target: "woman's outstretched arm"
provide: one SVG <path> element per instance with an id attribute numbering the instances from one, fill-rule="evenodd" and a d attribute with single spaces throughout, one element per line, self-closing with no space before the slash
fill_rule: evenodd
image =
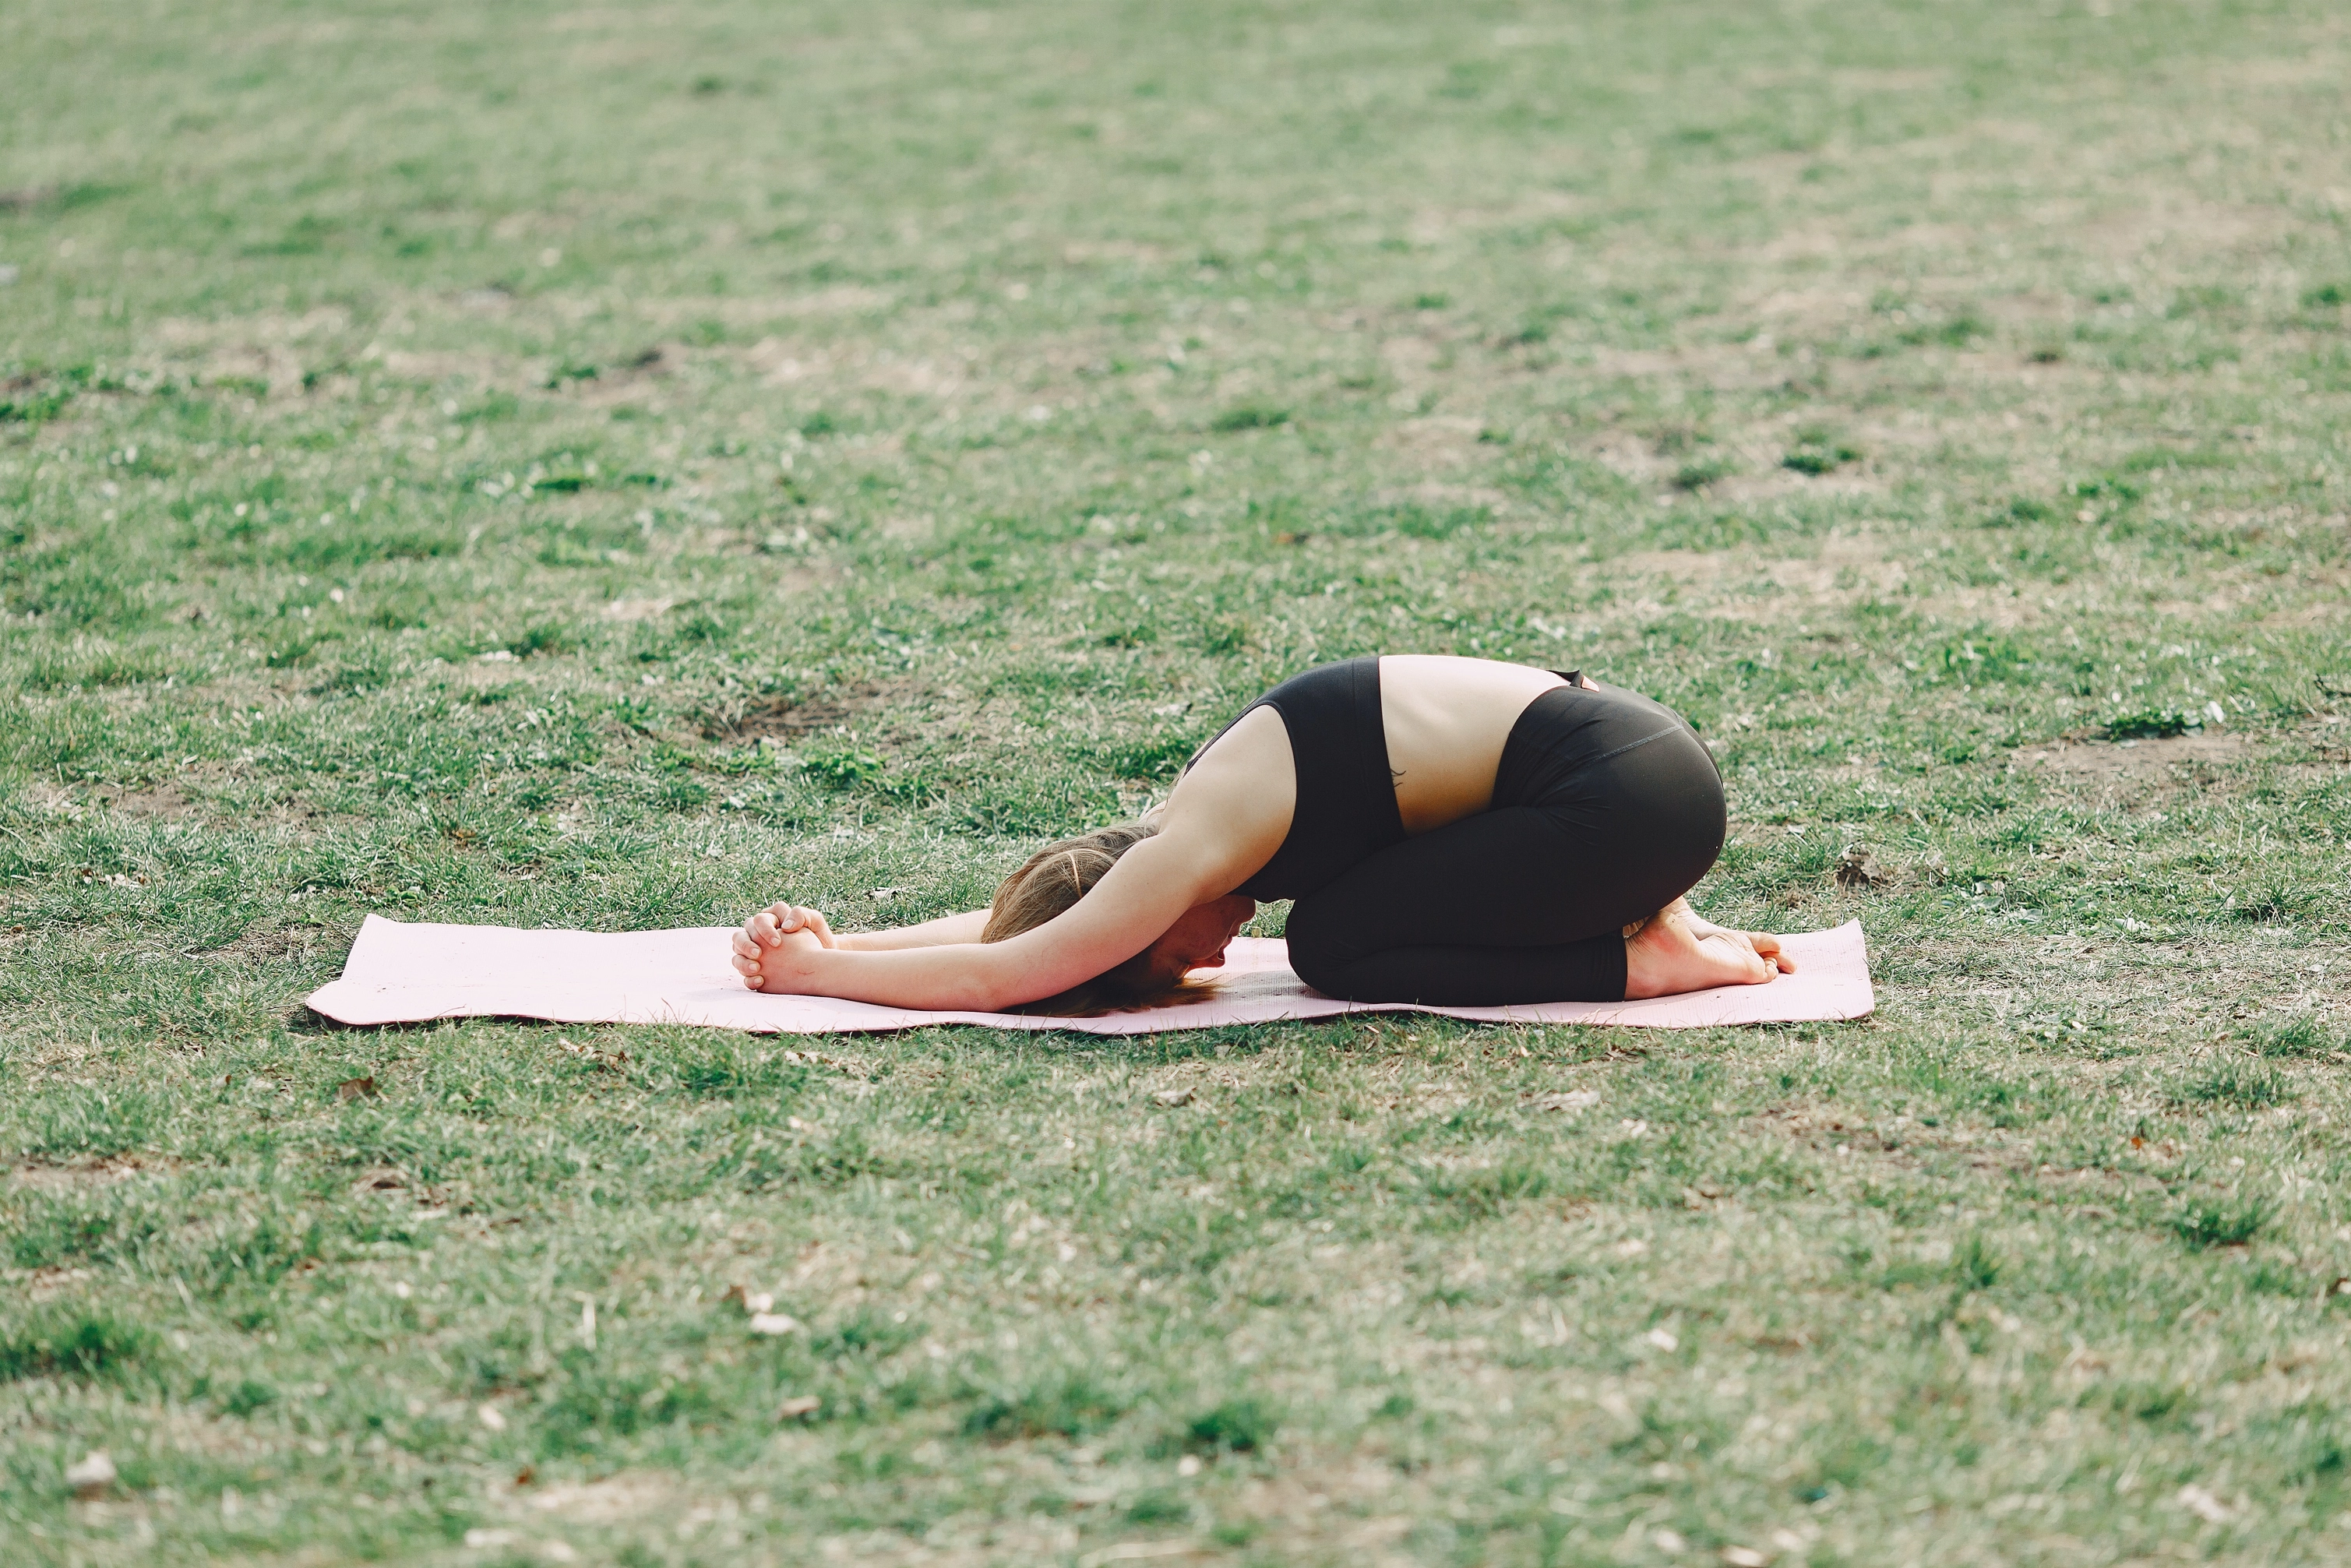
<path id="1" fill-rule="evenodd" d="M 840 938 L 841 945 L 857 951 L 883 951 L 978 942 L 991 912 L 985 908 L 936 918 L 910 926 L 855 934 Z"/>
<path id="2" fill-rule="evenodd" d="M 1296 789 L 1287 732 L 1273 709 L 1246 715 L 1178 783 L 1157 834 L 1134 845 L 1071 909 L 1041 925 L 998 943 L 950 939 L 899 947 L 852 946 L 817 921 L 769 932 L 758 916 L 736 937 L 738 965 L 754 988 L 927 1009 L 998 1010 L 1053 996 L 1118 966 L 1149 946 L 1190 908 L 1228 894 L 1269 860 L 1288 831 Z M 951 928 L 968 915 L 928 925 Z"/>
<path id="3" fill-rule="evenodd" d="M 1226 890 L 1204 891 L 1203 865 L 1214 859 L 1165 832 L 1131 849 L 1076 905 L 1042 925 L 999 943 L 954 942 L 886 948 L 850 947 L 810 921 L 774 936 L 737 935 L 737 953 L 751 945 L 749 983 L 765 991 L 817 995 L 904 1007 L 993 1011 L 1052 996 L 1117 966 L 1146 947 L 1191 906 Z"/>

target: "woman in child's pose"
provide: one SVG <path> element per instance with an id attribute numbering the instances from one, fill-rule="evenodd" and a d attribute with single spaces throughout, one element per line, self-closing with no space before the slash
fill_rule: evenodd
<path id="1" fill-rule="evenodd" d="M 736 966 L 752 988 L 927 1009 L 1000 1010 L 1040 1002 L 1101 1006 L 1149 999 L 1196 968 L 1215 967 L 1259 900 L 1294 899 L 1286 931 L 1292 967 L 1316 990 L 1352 1000 L 1463 1005 L 1640 998 L 1771 978 L 1792 967 L 1771 935 L 1725 930 L 1697 917 L 1682 896 L 1715 862 L 1727 830 L 1722 782 L 1708 753 L 1677 715 L 1645 697 L 1568 674 L 1451 655 L 1390 655 L 1314 667 L 1263 695 L 1194 758 L 1164 806 L 1143 820 L 1048 845 L 1001 884 L 990 908 L 880 933 L 836 936 L 818 912 L 782 901 L 751 916 L 733 938 Z"/>

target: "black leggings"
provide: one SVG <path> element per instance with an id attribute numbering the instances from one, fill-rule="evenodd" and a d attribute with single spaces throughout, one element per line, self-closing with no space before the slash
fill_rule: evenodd
<path id="1" fill-rule="evenodd" d="M 1670 710 L 1621 689 L 1564 687 L 1544 693 L 1519 718 L 1505 747 L 1490 810 L 1375 852 L 1294 904 L 1286 930 L 1292 967 L 1315 989 L 1344 999 L 1466 1006 L 1624 998 L 1626 973 L 1622 927 L 1656 913 L 1696 884 L 1721 851 L 1727 825 L 1721 778 L 1703 746 Z"/>

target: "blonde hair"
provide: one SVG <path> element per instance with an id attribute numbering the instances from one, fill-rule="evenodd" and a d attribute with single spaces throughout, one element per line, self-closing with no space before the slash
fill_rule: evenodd
<path id="1" fill-rule="evenodd" d="M 991 902 L 990 915 L 979 939 L 984 943 L 1000 942 L 1040 926 L 1074 906 L 1131 848 L 1157 832 L 1155 824 L 1135 821 L 1104 827 L 1044 846 L 1001 882 Z M 1147 951 L 1056 997 L 1030 1005 L 1025 1010 L 1069 1016 L 1096 1013 L 1154 1000 L 1158 989 L 1147 981 Z"/>

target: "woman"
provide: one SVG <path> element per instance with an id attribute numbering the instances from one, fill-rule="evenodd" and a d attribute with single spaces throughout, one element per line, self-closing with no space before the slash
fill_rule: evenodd
<path id="1" fill-rule="evenodd" d="M 1194 758 L 1164 806 L 1143 821 L 1049 845 L 1002 883 L 990 908 L 880 933 L 836 936 L 817 912 L 783 902 L 752 916 L 733 937 L 736 967 L 753 988 L 928 1009 L 1002 1010 L 1054 998 L 1066 1004 L 1140 999 L 1173 987 L 1189 969 L 1215 967 L 1259 900 L 1295 899 L 1286 928 L 1292 967 L 1314 988 L 1347 999 L 1454 1005 L 1631 999 L 1769 979 L 1792 967 L 1773 936 L 1729 931 L 1698 919 L 1682 898 L 1719 855 L 1727 825 L 1721 780 L 1709 755 L 1678 716 L 1646 697 L 1568 674 L 1459 656 L 1395 655 L 1317 666 L 1263 695 Z"/>

